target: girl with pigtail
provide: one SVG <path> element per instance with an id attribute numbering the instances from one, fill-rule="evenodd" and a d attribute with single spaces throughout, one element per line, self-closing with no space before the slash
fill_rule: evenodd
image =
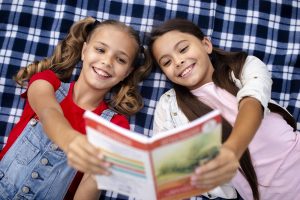
<path id="1" fill-rule="evenodd" d="M 89 144 L 85 135 L 85 129 L 83 114 L 86 110 L 92 111 L 120 126 L 129 129 L 129 123 L 126 117 L 139 111 L 143 105 L 142 99 L 137 89 L 137 85 L 149 72 L 148 55 L 143 55 L 145 61 L 143 66 L 139 66 L 140 54 L 144 52 L 140 43 L 138 34 L 131 28 L 120 22 L 109 20 L 101 22 L 89 17 L 77 22 L 72 26 L 68 35 L 57 46 L 52 56 L 21 69 L 15 77 L 17 83 L 28 88 L 22 96 L 27 100 L 20 120 L 11 132 L 6 145 L 0 154 L 0 199 L 13 199 L 17 198 L 34 199 L 68 199 L 72 198 L 83 175 L 77 171 L 95 174 L 109 174 L 107 168 L 111 165 L 104 161 L 101 152 L 96 148 Z M 82 60 L 82 68 L 77 81 L 70 83 L 66 83 L 70 78 L 75 67 Z M 104 97 L 110 92 L 111 99 L 106 102 Z"/>

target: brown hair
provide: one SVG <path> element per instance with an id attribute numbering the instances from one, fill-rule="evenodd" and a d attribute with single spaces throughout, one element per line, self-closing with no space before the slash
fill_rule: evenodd
<path id="1" fill-rule="evenodd" d="M 101 27 L 106 25 L 115 26 L 126 32 L 135 39 L 138 48 L 136 51 L 136 55 L 133 64 L 134 70 L 128 77 L 112 88 L 112 99 L 108 102 L 110 108 L 122 114 L 129 115 L 135 114 L 137 112 L 143 107 L 143 101 L 138 89 L 138 83 L 150 73 L 150 57 L 148 53 L 144 53 L 143 47 L 141 45 L 139 37 L 136 31 L 122 22 L 111 20 L 107 20 L 100 23 L 100 22 L 90 17 L 88 17 L 73 24 L 68 34 L 56 47 L 53 55 L 40 61 L 36 61 L 24 68 L 20 69 L 14 78 L 19 85 L 24 86 L 26 85 L 28 80 L 36 73 L 49 69 L 56 73 L 59 79 L 64 82 L 69 80 L 76 65 L 81 59 L 81 53 L 84 42 L 88 42 L 97 27 Z M 141 66 L 138 65 L 141 59 L 142 55 L 145 63 Z"/>
<path id="2" fill-rule="evenodd" d="M 239 77 L 244 63 L 246 59 L 247 55 L 245 52 L 226 52 L 223 50 L 217 48 L 213 48 L 212 53 L 209 55 L 214 69 L 212 77 L 213 81 L 217 86 L 226 90 L 236 96 L 238 89 L 230 78 L 230 73 L 233 72 L 237 78 Z M 164 23 L 152 31 L 149 42 L 149 50 L 154 62 L 154 65 L 159 66 L 159 65 L 155 60 L 153 54 L 153 44 L 156 39 L 168 32 L 173 31 L 177 31 L 193 35 L 202 41 L 205 36 L 198 26 L 197 26 L 190 21 L 182 19 L 172 19 Z M 212 109 L 200 101 L 190 92 L 188 88 L 182 86 L 174 83 L 174 89 L 176 92 L 176 99 L 180 108 L 190 121 L 194 120 L 212 110 Z M 245 177 L 249 183 L 255 200 L 259 199 L 258 183 L 256 174 L 252 163 L 250 154 L 248 148 L 242 156 L 240 160 L 241 172 Z M 232 128 L 227 121 L 223 119 L 222 128 L 222 137 L 223 143 L 228 138 Z"/>

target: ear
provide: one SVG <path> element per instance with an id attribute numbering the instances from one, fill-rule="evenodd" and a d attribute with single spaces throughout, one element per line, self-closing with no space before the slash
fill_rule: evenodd
<path id="1" fill-rule="evenodd" d="M 83 61 L 84 60 L 84 56 L 87 46 L 86 42 L 84 42 L 81 53 L 81 60 Z"/>
<path id="2" fill-rule="evenodd" d="M 204 47 L 208 54 L 212 54 L 211 53 L 213 49 L 213 46 L 209 38 L 208 37 L 204 37 L 202 41 L 201 41 Z"/>
<path id="3" fill-rule="evenodd" d="M 129 76 L 132 71 L 133 71 L 134 67 L 132 65 L 128 70 L 124 78 L 124 79 Z"/>

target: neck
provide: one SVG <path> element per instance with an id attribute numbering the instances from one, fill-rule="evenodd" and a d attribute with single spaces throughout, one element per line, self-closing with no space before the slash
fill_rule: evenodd
<path id="1" fill-rule="evenodd" d="M 87 85 L 82 84 L 81 85 L 79 81 L 76 81 L 73 90 L 73 95 L 72 93 L 73 100 L 78 106 L 85 110 L 93 110 L 99 106 L 99 105 L 103 100 L 105 96 L 106 92 L 107 91 L 101 91 L 93 89 L 92 88 L 87 86 Z"/>

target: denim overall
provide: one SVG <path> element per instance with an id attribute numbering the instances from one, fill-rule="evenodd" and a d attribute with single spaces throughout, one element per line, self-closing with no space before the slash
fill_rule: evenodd
<path id="1" fill-rule="evenodd" d="M 3 200 L 30 199 L 43 199 L 56 200 L 63 199 L 77 171 L 69 166 L 67 165 L 67 158 L 64 152 L 45 135 L 41 124 L 37 119 L 32 118 L 10 149 L 0 162 L 0 199 Z M 56 92 L 56 97 L 59 103 L 64 99 L 68 92 L 70 84 L 63 82 Z M 110 120 L 114 115 L 116 113 L 106 108 L 101 115 L 105 119 Z"/>

